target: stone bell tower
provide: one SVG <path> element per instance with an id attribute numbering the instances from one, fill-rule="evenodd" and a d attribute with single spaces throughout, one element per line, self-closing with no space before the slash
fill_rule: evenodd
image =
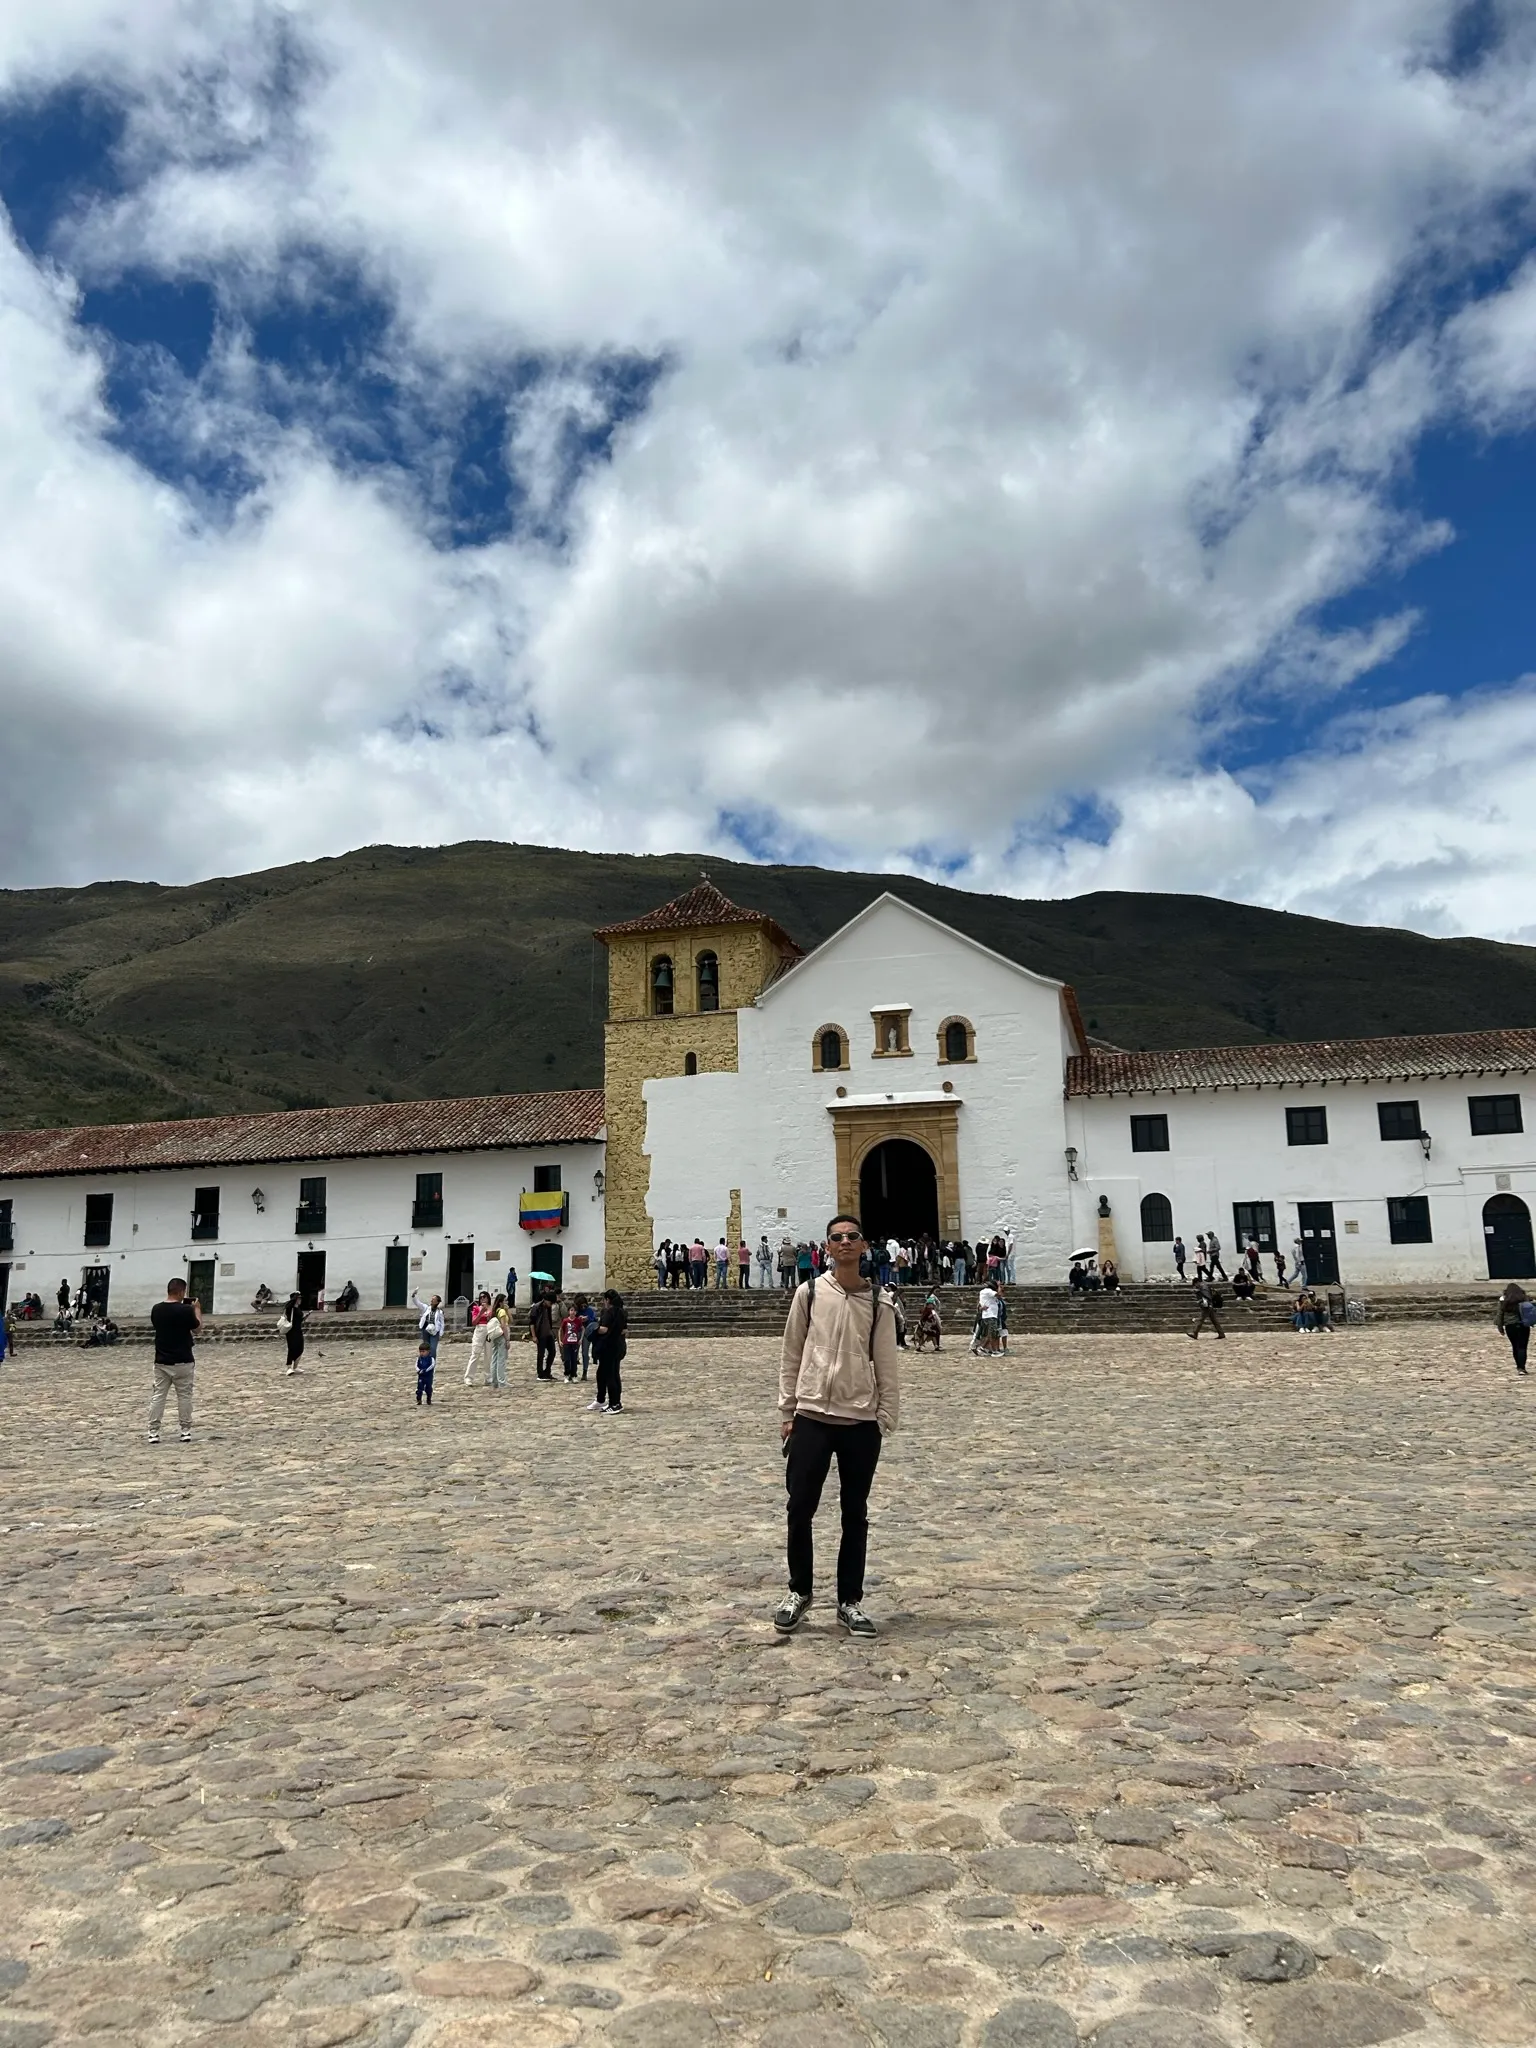
<path id="1" fill-rule="evenodd" d="M 772 918 L 734 905 L 706 878 L 684 895 L 644 916 L 599 929 L 593 934 L 608 948 L 609 1002 L 605 1034 L 606 1127 L 605 1268 L 609 1283 L 626 1291 L 652 1283 L 653 1227 L 648 1207 L 649 1177 L 644 1089 L 648 1079 L 738 1070 L 737 1017 L 801 952 Z"/>

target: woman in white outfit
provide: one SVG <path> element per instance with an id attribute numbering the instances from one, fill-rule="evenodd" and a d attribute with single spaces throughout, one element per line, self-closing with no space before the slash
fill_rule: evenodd
<path id="1" fill-rule="evenodd" d="M 486 1361 L 489 1347 L 489 1331 L 491 1312 L 490 1293 L 482 1291 L 471 1308 L 471 1341 L 464 1379 L 465 1386 L 473 1384 Z"/>
<path id="2" fill-rule="evenodd" d="M 489 1385 L 493 1388 L 506 1389 L 510 1319 L 505 1294 L 497 1294 L 492 1305 L 490 1319 L 484 1327 L 488 1332 L 489 1360 Z"/>

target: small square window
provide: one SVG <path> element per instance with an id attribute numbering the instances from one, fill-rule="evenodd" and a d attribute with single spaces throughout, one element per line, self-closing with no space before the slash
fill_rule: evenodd
<path id="1" fill-rule="evenodd" d="M 1165 1152 L 1169 1150 L 1169 1136 L 1168 1119 L 1165 1112 L 1130 1116 L 1131 1148 L 1134 1152 Z"/>
<path id="2" fill-rule="evenodd" d="M 1289 1146 L 1328 1144 L 1327 1115 L 1324 1106 L 1286 1109 L 1287 1139 Z"/>
<path id="3" fill-rule="evenodd" d="M 1469 1097 L 1470 1128 L 1473 1135 L 1494 1135 L 1515 1134 L 1523 1131 L 1521 1099 L 1518 1094 Z"/>
<path id="4" fill-rule="evenodd" d="M 1422 1133 L 1419 1105 L 1416 1100 L 1378 1103 L 1379 1133 L 1383 1141 L 1419 1139 Z"/>
<path id="5" fill-rule="evenodd" d="M 1389 1199 L 1387 1204 L 1390 1236 L 1392 1243 L 1432 1243 L 1429 1200 L 1424 1195 Z"/>

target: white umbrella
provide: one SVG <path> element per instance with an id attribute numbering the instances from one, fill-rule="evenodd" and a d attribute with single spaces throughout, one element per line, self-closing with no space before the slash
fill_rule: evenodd
<path id="1" fill-rule="evenodd" d="M 1096 1260 L 1097 1254 L 1097 1247 L 1088 1247 L 1069 1253 L 1069 1261 Z"/>

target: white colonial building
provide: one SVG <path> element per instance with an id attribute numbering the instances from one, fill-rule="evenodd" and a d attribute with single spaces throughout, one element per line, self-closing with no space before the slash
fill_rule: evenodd
<path id="1" fill-rule="evenodd" d="M 705 885 L 655 913 L 601 933 L 612 950 L 641 948 L 640 972 L 622 971 L 613 985 L 649 991 L 655 960 L 668 962 L 663 1036 L 640 1087 L 641 1229 L 609 1213 L 610 1268 L 619 1243 L 738 1228 L 752 1242 L 817 1236 L 836 1207 L 861 1212 L 870 1234 L 976 1239 L 1011 1233 L 1020 1283 L 1061 1282 L 1073 1249 L 1112 1251 L 1127 1279 L 1172 1279 L 1174 1234 L 1217 1233 L 1227 1261 L 1250 1240 L 1267 1256 L 1302 1245 L 1311 1279 L 1363 1284 L 1536 1275 L 1530 1204 L 1536 1196 L 1536 1148 L 1524 1136 L 1525 1095 L 1536 1115 L 1536 1031 L 1518 1030 L 1129 1054 L 1088 1042 L 1072 989 L 1025 968 L 886 894 L 812 953 L 798 957 L 774 926 L 759 987 L 738 987 L 729 1038 L 711 1011 L 729 1009 L 727 938 L 758 919 Z M 609 1025 L 610 1168 L 614 1167 L 614 1110 L 646 1023 L 618 1008 Z M 711 962 L 703 984 L 681 964 Z M 690 1011 L 700 987 L 717 1000 Z"/>
<path id="2" fill-rule="evenodd" d="M 579 1288 L 603 1284 L 602 1091 L 581 1090 L 405 1104 L 382 1104 L 55 1131 L 0 1133 L 0 1283 L 12 1299 L 35 1291 L 51 1312 L 61 1280 L 115 1314 L 142 1314 L 163 1295 L 167 1278 L 181 1273 L 210 1314 L 246 1310 L 263 1282 L 283 1299 L 296 1287 L 309 1305 L 354 1283 L 363 1308 L 405 1304 L 414 1290 L 451 1301 L 482 1286 L 501 1288 L 514 1267 L 525 1289 L 534 1271 Z"/>
<path id="3" fill-rule="evenodd" d="M 809 955 L 772 921 L 703 884 L 660 910 L 599 932 L 611 955 L 604 1089 L 0 1135 L 0 1289 L 52 1299 L 61 1280 L 119 1312 L 143 1312 L 179 1271 L 215 1312 L 244 1310 L 260 1285 L 314 1299 L 354 1282 L 366 1308 L 403 1303 L 414 1289 L 451 1299 L 537 1271 L 574 1289 L 651 1286 L 650 1254 L 658 1239 L 817 1239 L 834 1209 L 861 1212 L 870 1234 L 967 1239 L 1012 1234 L 1020 1284 L 1059 1284 L 1078 1246 L 1112 1252 L 1128 1280 L 1172 1279 L 1172 1238 L 1215 1230 L 1228 1262 L 1251 1238 L 1267 1256 L 1301 1241 L 1312 1279 L 1364 1285 L 1532 1276 L 1536 1154 L 1523 1122 L 1536 1108 L 1536 1030 L 1132 1053 L 1089 1043 L 1072 989 L 1019 965 L 886 893 Z"/>

